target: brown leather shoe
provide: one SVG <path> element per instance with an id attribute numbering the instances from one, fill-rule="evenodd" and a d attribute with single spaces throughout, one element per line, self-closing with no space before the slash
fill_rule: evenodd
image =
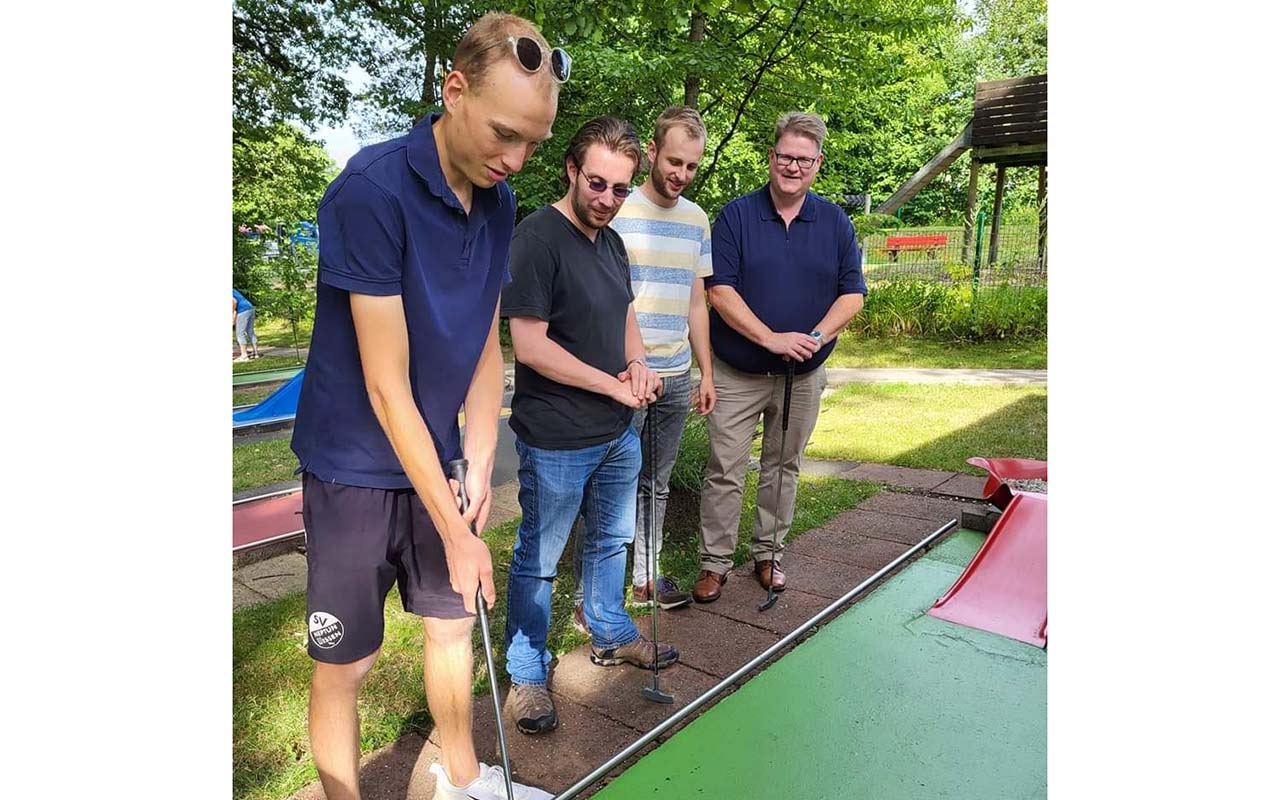
<path id="1" fill-rule="evenodd" d="M 701 570 L 692 591 L 693 599 L 700 603 L 708 603 L 717 600 L 720 596 L 722 587 L 727 581 L 728 574 L 720 575 L 709 570 Z"/>
<path id="2" fill-rule="evenodd" d="M 768 589 L 771 578 L 774 592 L 784 591 L 786 584 L 786 577 L 777 562 L 765 560 L 755 562 L 755 574 L 762 588 Z"/>

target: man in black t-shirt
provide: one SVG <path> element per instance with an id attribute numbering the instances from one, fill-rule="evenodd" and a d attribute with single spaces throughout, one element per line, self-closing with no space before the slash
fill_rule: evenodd
<path id="1" fill-rule="evenodd" d="M 517 436 L 522 519 L 510 569 L 506 633 L 507 669 L 513 684 L 506 703 L 521 732 L 550 732 L 559 724 L 546 684 L 551 655 L 546 646 L 555 570 L 580 509 L 583 515 L 582 570 L 584 613 L 592 633 L 592 662 L 605 666 L 627 663 L 652 670 L 655 646 L 643 638 L 623 607 L 626 547 L 634 538 L 637 482 L 642 459 L 639 438 L 631 424 L 634 410 L 656 400 L 662 381 L 646 366 L 645 351 L 632 303 L 629 260 L 620 236 L 607 226 L 629 193 L 642 158 L 639 138 L 630 123 L 603 116 L 586 123 L 570 140 L 561 181 L 568 191 L 559 201 L 530 215 L 516 227 L 511 248 L 511 283 L 502 290 L 502 314 L 509 317 L 516 358 L 515 389 L 510 423 Z M 679 654 L 671 645 L 658 645 L 658 667 L 674 664 Z"/>

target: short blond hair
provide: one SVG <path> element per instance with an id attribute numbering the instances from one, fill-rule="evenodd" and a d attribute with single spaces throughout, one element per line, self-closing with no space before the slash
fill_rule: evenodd
<path id="1" fill-rule="evenodd" d="M 454 52 L 452 68 L 464 74 L 470 83 L 478 87 L 482 86 L 494 64 L 504 57 L 514 59 L 514 55 L 507 41 L 508 37 L 527 36 L 537 41 L 547 56 L 544 60 L 548 81 L 550 77 L 548 62 L 550 47 L 535 25 L 527 19 L 511 14 L 499 12 L 489 12 L 476 21 L 466 32 Z"/>
<path id="2" fill-rule="evenodd" d="M 774 145 L 787 133 L 803 136 L 814 141 L 820 153 L 827 133 L 825 124 L 821 117 L 815 113 L 799 112 L 787 112 L 780 116 L 775 126 Z"/>
<path id="3" fill-rule="evenodd" d="M 656 120 L 653 138 L 655 145 L 659 150 L 663 146 L 666 134 L 674 127 L 682 127 L 691 138 L 706 140 L 707 136 L 707 130 L 699 113 L 696 109 L 686 106 L 678 105 L 667 108 Z"/>

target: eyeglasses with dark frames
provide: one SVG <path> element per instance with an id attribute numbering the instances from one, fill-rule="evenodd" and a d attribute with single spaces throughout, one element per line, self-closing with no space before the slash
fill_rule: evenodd
<path id="1" fill-rule="evenodd" d="M 812 168 L 817 161 L 817 157 L 805 157 L 779 153 L 774 150 L 773 155 L 775 160 L 780 167 L 788 167 L 794 164 L 802 171 L 806 171 Z"/>

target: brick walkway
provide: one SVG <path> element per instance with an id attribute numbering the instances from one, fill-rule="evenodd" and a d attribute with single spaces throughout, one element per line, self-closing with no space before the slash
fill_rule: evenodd
<path id="1" fill-rule="evenodd" d="M 876 481 L 898 491 L 886 491 L 792 541 L 784 557 L 789 587 L 767 614 L 755 610 L 764 593 L 752 576 L 750 563 L 734 570 L 718 602 L 660 613 L 661 637 L 679 646 L 681 662 L 661 673 L 662 688 L 677 695 L 676 705 L 662 706 L 641 699 L 639 690 L 651 680 L 651 674 L 631 667 L 600 668 L 589 663 L 585 645 L 563 655 L 553 667 L 550 683 L 562 724 L 554 733 L 537 737 L 523 736 L 508 722 L 508 744 L 516 778 L 558 793 L 661 722 L 950 519 L 959 517 L 962 508 L 976 509 L 983 478 L 952 473 L 862 463 L 838 473 L 845 478 Z M 412 733 L 362 758 L 361 789 L 366 800 L 430 800 L 435 781 L 426 769 L 440 755 L 434 733 L 426 737 Z M 267 596 L 305 579 L 305 559 L 291 555 L 272 568 L 275 559 L 250 566 L 256 571 L 235 577 L 237 593 Z M 474 699 L 475 736 L 481 760 L 497 764 L 492 702 L 487 693 Z M 518 514 L 513 488 L 500 487 L 495 498 L 494 520 Z M 322 800 L 324 794 L 318 781 L 295 794 L 293 800 Z M 648 630 L 648 617 L 636 618 L 642 630 Z M 292 579 L 281 578 L 283 572 L 295 573 Z"/>

